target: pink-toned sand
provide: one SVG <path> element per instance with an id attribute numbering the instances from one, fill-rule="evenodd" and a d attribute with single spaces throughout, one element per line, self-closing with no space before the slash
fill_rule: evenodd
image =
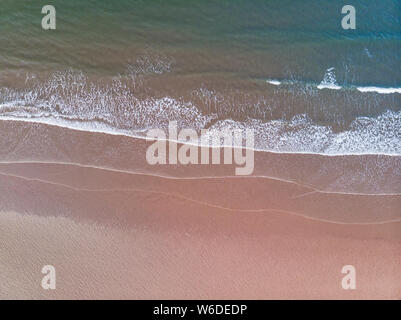
<path id="1" fill-rule="evenodd" d="M 283 155 L 260 153 L 255 154 L 255 172 L 253 177 L 230 177 L 234 172 L 231 166 L 150 166 L 143 162 L 147 143 L 139 139 L 76 131 L 44 125 L 0 121 L 0 154 L 2 161 L 0 165 L 0 299 L 90 298 L 183 299 L 314 299 L 401 299 L 401 194 L 397 173 L 400 157 L 370 156 L 328 157 L 313 155 Z M 44 291 L 41 286 L 43 265 L 54 265 L 57 273 L 57 288 L 53 291 Z M 341 287 L 343 265 L 355 265 L 357 289 L 345 290 Z"/>
<path id="2" fill-rule="evenodd" d="M 309 216 L 300 216 L 290 212 L 273 210 L 250 211 L 222 208 L 230 198 L 234 207 L 239 205 L 238 200 L 230 196 L 255 184 L 267 194 L 275 190 L 274 182 L 263 186 L 264 181 L 246 179 L 239 184 L 234 179 L 222 178 L 218 198 L 206 192 L 217 180 L 195 180 L 193 193 L 188 189 L 185 198 L 170 194 L 189 188 L 190 180 L 170 179 L 124 174 L 67 165 L 51 167 L 46 171 L 38 165 L 20 165 L 20 177 L 9 176 L 13 168 L 1 168 L 0 188 L 3 211 L 0 215 L 1 298 L 166 298 L 255 299 L 306 298 L 340 299 L 369 298 L 401 299 L 401 222 L 362 221 L 363 212 L 349 213 L 354 216 L 353 224 L 326 222 L 319 219 L 330 219 L 329 213 L 312 212 Z M 41 288 L 41 267 L 47 264 L 55 265 L 57 272 L 57 290 L 47 292 Z M 357 289 L 348 291 L 341 288 L 342 266 L 355 265 L 357 273 Z M 190 199 L 200 192 L 198 188 L 205 190 L 202 201 Z M 284 187 L 276 186 L 292 194 L 305 190 L 293 190 L 291 185 Z M 73 185 L 72 181 L 79 183 L 87 181 L 86 187 Z M 146 190 L 157 185 L 157 192 Z M 209 205 L 220 198 L 223 203 Z M 20 213 L 10 212 L 13 206 Z M 325 207 L 324 199 L 317 200 Z M 8 200 L 14 196 L 17 203 Z"/>

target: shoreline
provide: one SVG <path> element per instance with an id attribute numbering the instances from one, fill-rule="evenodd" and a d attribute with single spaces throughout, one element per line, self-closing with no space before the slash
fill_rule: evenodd
<path id="1" fill-rule="evenodd" d="M 5 117 L 1 116 L 0 121 L 5 121 L 20 122 L 34 124 L 39 124 L 61 128 L 86 133 L 95 133 L 135 139 L 147 141 L 147 136 L 137 135 L 122 132 L 118 132 L 111 130 L 101 129 L 97 130 L 92 128 L 90 129 L 78 128 L 71 125 L 65 125 L 33 119 L 18 119 L 11 117 Z M 358 152 L 336 153 L 319 152 L 297 151 L 280 151 L 256 148 L 247 148 L 245 145 L 241 147 L 256 152 L 261 152 L 286 155 L 312 155 L 326 157 L 362 156 L 378 156 L 401 157 L 401 153 L 373 152 Z M 185 142 L 178 140 L 170 139 L 158 139 L 167 142 L 173 142 L 173 143 L 190 145 L 202 147 L 203 145 L 198 143 L 194 144 L 189 141 Z M 205 145 L 205 147 L 214 148 L 220 148 L 226 145 L 215 146 L 211 145 Z M 146 128 L 145 129 L 137 130 L 137 132 L 145 132 Z"/>
<path id="2" fill-rule="evenodd" d="M 395 222 L 401 219 L 398 206 L 401 201 L 401 195 L 369 195 L 331 194 L 319 193 L 308 187 L 266 178 L 232 178 L 171 179 L 147 175 L 124 173 L 71 165 L 51 164 L 32 164 L 0 165 L 0 175 L 2 179 L 0 184 L 2 208 L 19 212 L 23 211 L 41 213 L 41 200 L 46 203 L 49 209 L 57 207 L 57 201 L 52 199 L 60 199 L 67 193 L 68 205 L 63 209 L 68 217 L 68 211 L 77 212 L 87 209 L 91 216 L 96 217 L 96 212 L 90 207 L 90 203 L 95 203 L 101 216 L 107 217 L 107 213 L 98 205 L 103 204 L 107 209 L 115 198 L 126 197 L 125 204 L 116 203 L 113 210 L 124 217 L 127 204 L 137 207 L 142 196 L 175 198 L 175 201 L 188 202 L 192 205 L 203 206 L 209 210 L 215 209 L 231 212 L 238 212 L 246 215 L 262 214 L 276 211 L 339 224 L 379 224 Z M 35 197 L 23 196 L 34 193 Z M 102 200 L 97 199 L 102 194 Z M 17 201 L 12 199 L 22 197 Z M 378 213 L 377 208 L 382 208 Z"/>
<path id="3" fill-rule="evenodd" d="M 199 165 L 149 165 L 146 160 L 146 151 L 151 142 L 141 139 L 71 130 L 55 126 L 33 123 L 0 121 L 0 132 L 2 136 L 0 143 L 0 156 L 3 163 L 33 162 L 54 163 L 71 163 L 83 166 L 95 167 L 118 171 L 148 174 L 156 176 L 176 178 L 224 177 L 234 176 L 235 170 L 235 165 L 211 165 L 207 166 Z M 297 154 L 280 154 L 264 152 L 254 152 L 254 173 L 248 177 L 264 177 L 304 185 L 324 192 L 358 194 L 401 194 L 401 188 L 399 182 L 401 175 L 399 168 L 401 163 L 401 157 L 376 155 L 325 157 L 317 155 Z"/>

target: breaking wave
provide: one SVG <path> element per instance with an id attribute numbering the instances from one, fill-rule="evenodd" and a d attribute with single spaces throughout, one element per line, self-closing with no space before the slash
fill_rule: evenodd
<path id="1" fill-rule="evenodd" d="M 211 109 L 206 112 L 198 104 L 197 100 L 186 99 L 167 96 L 162 97 L 142 96 L 136 93 L 136 88 L 141 86 L 140 75 L 149 72 L 155 73 L 168 72 L 170 64 L 162 60 L 149 69 L 149 62 L 139 61 L 134 71 L 128 76 L 135 77 L 136 84 L 134 88 L 128 86 L 124 77 L 117 77 L 108 85 L 99 85 L 89 81 L 83 73 L 70 71 L 54 73 L 48 80 L 28 90 L 22 91 L 4 88 L 0 92 L 0 120 L 8 120 L 42 123 L 65 127 L 72 129 L 138 137 L 145 137 L 147 130 L 154 128 L 167 129 L 170 121 L 177 121 L 178 128 L 190 128 L 199 131 L 206 128 L 213 134 L 213 130 L 234 129 L 240 130 L 255 129 L 255 149 L 265 151 L 283 153 L 311 153 L 329 155 L 372 154 L 401 155 L 401 111 L 387 109 L 372 117 L 360 116 L 354 118 L 345 130 L 336 130 L 330 125 L 323 125 L 318 123 L 302 110 L 292 117 L 272 120 L 246 116 L 242 120 L 231 118 Z M 321 85 L 328 86 L 336 85 L 334 70 L 329 68 Z M 207 90 L 209 102 L 217 103 L 220 101 Z M 278 80 L 269 80 L 275 86 L 280 84 Z"/>

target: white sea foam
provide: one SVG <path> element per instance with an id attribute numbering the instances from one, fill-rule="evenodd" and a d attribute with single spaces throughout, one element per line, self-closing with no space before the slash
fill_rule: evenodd
<path id="1" fill-rule="evenodd" d="M 342 87 L 337 84 L 337 82 L 335 74 L 335 68 L 333 67 L 328 69 L 327 69 L 323 79 L 319 85 L 316 87 L 319 89 L 325 89 L 340 90 Z"/>
<path id="2" fill-rule="evenodd" d="M 218 115 L 210 112 L 206 114 L 202 113 L 193 102 L 186 102 L 169 97 L 140 99 L 118 79 L 107 87 L 97 86 L 89 82 L 83 74 L 67 72 L 68 73 L 57 73 L 47 81 L 31 91 L 13 92 L 6 90 L 7 102 L 0 105 L 0 119 L 50 124 L 77 130 L 99 132 L 143 138 L 147 130 L 153 128 L 167 129 L 170 121 L 177 120 L 179 129 L 190 128 L 199 131 L 212 123 L 210 129 L 212 135 L 214 129 L 221 131 L 225 128 L 245 130 L 252 127 L 255 131 L 255 149 L 260 150 L 285 153 L 311 153 L 329 155 L 364 154 L 380 154 L 401 155 L 401 111 L 387 111 L 378 117 L 360 117 L 353 121 L 349 129 L 342 132 L 334 132 L 331 127 L 316 124 L 306 115 L 298 115 L 289 120 L 273 120 L 265 122 L 255 119 L 249 119 L 245 121 L 222 120 L 216 121 Z M 323 85 L 335 85 L 334 68 L 329 68 L 326 73 Z"/>
<path id="3" fill-rule="evenodd" d="M 401 88 L 393 88 L 377 87 L 372 86 L 368 87 L 357 87 L 357 90 L 361 92 L 374 92 L 382 94 L 386 94 L 399 93 L 401 94 Z"/>
<path id="4" fill-rule="evenodd" d="M 303 83 L 302 81 L 290 80 L 284 80 L 280 81 L 273 79 L 267 79 L 266 82 L 267 83 L 277 86 L 284 84 L 287 85 L 311 85 L 315 87 L 320 90 L 325 89 L 335 90 L 339 90 L 344 89 L 344 90 L 351 89 L 355 90 L 356 89 L 360 92 L 365 93 L 374 92 L 380 94 L 392 94 L 396 93 L 401 94 L 401 87 L 390 87 L 368 86 L 360 86 L 356 85 L 344 86 L 338 84 L 335 73 L 335 68 L 331 67 L 326 70 L 322 80 L 319 84 L 313 83 Z"/>
<path id="5" fill-rule="evenodd" d="M 337 133 L 332 130 L 332 128 L 315 124 L 307 115 L 300 115 L 293 117 L 290 121 L 278 120 L 263 122 L 259 120 L 251 119 L 245 122 L 239 122 L 231 120 L 224 120 L 216 122 L 210 129 L 210 135 L 213 136 L 213 130 L 217 130 L 221 131 L 225 128 L 232 130 L 236 129 L 242 131 L 252 127 L 255 131 L 255 149 L 259 150 L 282 153 L 306 153 L 330 155 L 376 154 L 397 155 L 401 155 L 401 112 L 388 111 L 376 118 L 361 117 L 353 121 L 349 130 Z"/>
<path id="6" fill-rule="evenodd" d="M 343 87 L 340 86 L 335 84 L 320 84 L 316 87 L 319 89 L 324 89 L 339 90 Z"/>
<path id="7" fill-rule="evenodd" d="M 321 90 L 324 89 L 337 90 L 346 89 L 348 87 L 344 87 L 338 84 L 335 73 L 335 69 L 336 68 L 332 67 L 327 69 L 324 75 L 323 79 L 316 87 Z M 373 92 L 381 94 L 392 94 L 397 93 L 401 94 L 401 87 L 388 87 L 366 86 L 352 86 L 347 89 L 354 88 L 356 88 L 360 92 L 364 93 Z M 282 82 L 277 80 L 269 79 L 265 81 L 270 84 L 277 86 L 282 84 Z M 293 81 L 288 80 L 284 82 L 287 84 L 294 83 L 297 83 Z"/>
<path id="8" fill-rule="evenodd" d="M 349 130 L 337 133 L 333 131 L 331 127 L 315 124 L 307 115 L 300 115 L 293 117 L 290 121 L 282 120 L 275 120 L 264 122 L 260 120 L 252 119 L 242 122 L 231 120 L 219 120 L 210 127 L 208 135 L 212 137 L 214 131 L 221 131 L 225 129 L 234 130 L 239 130 L 244 134 L 245 130 L 250 128 L 255 130 L 255 150 L 283 153 L 306 153 L 330 155 L 376 154 L 401 155 L 401 112 L 387 111 L 376 118 L 360 117 L 353 121 Z M 54 125 L 71 129 L 92 132 L 100 132 L 108 134 L 119 135 L 141 138 L 145 137 L 147 128 L 124 129 L 116 128 L 109 124 L 93 120 L 84 121 L 79 119 L 51 114 L 33 114 L 28 115 L 26 110 L 21 109 L 17 112 L 1 112 L 0 120 L 11 120 Z M 163 117 L 148 127 L 166 129 L 170 120 L 180 120 L 181 114 L 174 111 L 180 108 L 179 102 L 166 99 L 169 103 L 163 100 L 155 102 L 155 108 L 166 109 L 160 113 L 171 116 Z M 180 128 L 193 128 L 199 131 L 207 122 L 207 118 L 198 114 L 192 115 L 193 124 L 186 121 L 180 123 Z M 0 112 L 10 108 L 9 104 L 0 106 Z M 194 109 L 187 108 L 185 112 L 196 113 Z"/>
<path id="9" fill-rule="evenodd" d="M 266 80 L 267 83 L 277 86 L 281 84 L 281 82 L 277 80 L 272 80 L 274 79 L 270 80 Z"/>
<path id="10" fill-rule="evenodd" d="M 324 89 L 336 90 L 347 89 L 356 89 L 360 92 L 365 93 L 374 92 L 380 94 L 392 94 L 396 93 L 401 94 L 401 87 L 388 87 L 366 86 L 350 86 L 348 87 L 339 85 L 335 78 L 327 77 L 319 83 L 316 87 L 321 90 Z M 281 81 L 275 80 L 266 80 L 266 84 L 267 83 L 277 86 L 284 84 L 282 83 L 289 84 L 302 84 L 302 81 L 286 80 Z M 311 85 L 316 85 L 315 83 Z"/>
<path id="11" fill-rule="evenodd" d="M 109 134 L 126 135 L 135 137 L 151 128 L 156 128 L 167 129 L 170 119 L 177 120 L 180 128 L 192 128 L 199 131 L 202 128 L 216 116 L 214 114 L 206 116 L 201 114 L 194 106 L 189 103 L 182 103 L 170 97 L 165 97 L 160 99 L 148 99 L 137 102 L 135 109 L 129 110 L 131 113 L 127 116 L 132 118 L 132 126 L 126 129 L 127 123 L 119 127 L 114 124 L 119 121 L 114 121 L 111 114 L 109 119 L 107 114 L 102 117 L 92 113 L 76 115 L 74 114 L 56 112 L 52 110 L 45 104 L 37 106 L 26 106 L 20 101 L 4 103 L 0 105 L 0 119 L 7 120 L 17 120 L 27 122 L 42 123 L 91 132 L 101 132 Z"/>

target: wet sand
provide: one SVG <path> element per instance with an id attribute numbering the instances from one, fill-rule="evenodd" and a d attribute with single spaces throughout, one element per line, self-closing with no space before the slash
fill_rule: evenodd
<path id="1" fill-rule="evenodd" d="M 303 216 L 307 218 L 337 223 L 354 223 L 361 224 L 395 222 L 401 220 L 400 206 L 401 196 L 396 194 L 386 195 L 377 194 L 371 195 L 320 191 L 312 187 L 292 182 L 262 177 L 171 178 L 145 174 L 141 174 L 69 164 L 43 163 L 16 163 L 0 164 L 0 182 L 2 207 L 7 210 L 26 211 L 41 215 L 43 211 L 42 204 L 49 199 L 60 199 L 61 209 L 75 213 L 81 218 L 88 203 L 93 203 L 101 207 L 97 211 L 107 218 L 109 214 L 106 210 L 115 210 L 120 217 L 126 214 L 125 207 L 136 208 L 142 196 L 166 198 L 233 212 L 237 211 L 246 214 L 265 213 L 271 211 L 280 211 L 287 214 Z M 111 206 L 109 200 L 122 199 L 115 205 Z M 50 209 L 58 203 L 54 201 L 50 203 Z M 89 208 L 90 216 L 95 215 Z M 14 201 L 20 197 L 24 201 Z M 66 202 L 70 197 L 75 200 Z M 70 194 L 65 200 L 64 194 Z M 212 172 L 205 166 L 205 171 Z M 98 199 L 101 194 L 103 199 Z"/>
<path id="2" fill-rule="evenodd" d="M 216 299 L 249 298 L 263 299 L 272 298 L 319 298 L 328 299 L 381 298 L 400 299 L 401 293 L 399 279 L 401 275 L 401 222 L 362 221 L 362 212 L 349 212 L 355 221 L 351 223 L 322 221 L 317 212 L 311 212 L 309 217 L 297 213 L 271 209 L 259 211 L 227 209 L 212 203 L 216 199 L 209 195 L 209 203 L 173 194 L 183 188 L 190 181 L 160 178 L 155 184 L 155 177 L 143 176 L 135 179 L 136 189 L 117 189 L 117 185 L 133 179 L 120 174 L 115 179 L 106 171 L 85 168 L 75 175 L 73 166 L 57 166 L 57 170 L 49 168 L 53 181 L 42 179 L 36 170 L 36 180 L 1 174 L 1 254 L 2 283 L 1 298 L 152 298 L 205 298 Z M 41 267 L 46 264 L 55 265 L 57 272 L 57 290 L 48 292 L 40 287 Z M 341 267 L 348 264 L 355 265 L 357 272 L 357 290 L 349 291 L 341 289 Z M 223 200 L 231 199 L 234 205 L 238 199 L 230 195 L 247 188 L 242 184 L 235 184 L 231 178 L 225 178 L 218 199 Z M 79 184 L 78 175 L 88 184 L 82 188 L 70 185 L 65 176 Z M 211 181 L 200 179 L 203 190 L 215 187 Z M 164 192 L 145 190 L 150 186 L 159 186 L 153 189 L 169 189 Z M 89 184 L 93 181 L 104 181 L 97 187 Z M 271 185 L 262 189 L 267 193 L 275 187 Z"/>
<path id="3" fill-rule="evenodd" d="M 2 299 L 31 299 L 64 298 L 83 299 L 91 298 L 184 299 L 241 299 L 353 299 L 357 298 L 380 299 L 401 299 L 400 274 L 400 237 L 390 239 L 382 234 L 393 234 L 401 228 L 399 223 L 382 226 L 340 226 L 285 215 L 275 212 L 250 218 L 240 214 L 234 216 L 222 211 L 210 213 L 215 215 L 198 219 L 193 217 L 173 223 L 170 219 L 182 217 L 183 213 L 180 209 L 177 217 L 174 213 L 167 218 L 154 214 L 152 218 L 162 218 L 128 228 L 124 227 L 119 228 L 86 222 L 81 223 L 62 217 L 44 217 L 2 212 L 1 217 L 1 294 Z M 42 265 L 55 265 L 57 272 L 57 286 L 55 291 L 45 291 L 40 286 Z M 357 272 L 357 289 L 348 291 L 341 288 L 341 268 L 347 264 L 355 265 Z M 204 215 L 205 210 L 196 206 L 188 208 L 193 214 Z M 181 206 L 170 202 L 167 206 L 176 209 Z"/>
<path id="4" fill-rule="evenodd" d="M 294 166 L 287 166 L 287 177 L 232 177 L 231 166 L 181 167 L 168 166 L 160 167 L 143 166 L 143 141 L 125 137 L 75 131 L 50 126 L 13 123 L 15 135 L 19 135 L 3 154 L 0 172 L 0 299 L 92 298 L 183 299 L 315 299 L 401 299 L 401 214 L 400 209 L 401 199 L 393 171 L 388 179 L 392 193 L 375 192 L 374 182 L 360 190 L 356 187 L 364 181 L 355 177 L 347 188 L 357 192 L 330 191 L 340 180 L 340 173 L 328 169 L 335 158 L 310 156 L 309 162 L 320 163 L 319 167 L 309 168 L 309 172 L 316 171 L 312 179 L 303 183 L 308 160 L 299 161 L 298 176 Z M 57 274 L 57 288 L 53 292 L 41 289 L 41 268 L 46 264 L 55 265 Z M 343 265 L 355 265 L 357 290 L 344 290 L 341 286 Z M 262 162 L 260 154 L 255 161 L 255 168 L 262 171 L 272 167 L 279 168 L 277 162 Z M 281 174 L 286 172 L 286 165 L 298 155 L 282 155 Z M 356 169 L 357 161 L 349 157 L 341 161 Z M 376 158 L 362 163 L 365 168 L 380 163 Z M 397 159 L 389 157 L 385 161 L 396 164 Z M 372 172 L 371 177 L 379 177 L 382 172 Z M 11 138 L 10 131 L 2 131 Z M 44 137 L 35 141 L 37 135 Z"/>
<path id="5" fill-rule="evenodd" d="M 67 163 L 126 171 L 130 172 L 180 178 L 199 177 L 220 177 L 233 176 L 235 172 L 235 167 L 228 165 L 217 165 L 209 166 L 193 165 L 188 166 L 176 165 L 148 165 L 145 156 L 147 148 L 152 142 L 147 142 L 143 139 L 97 132 L 90 132 L 65 128 L 47 124 L 0 120 L 0 158 L 2 163 L 26 162 Z M 363 155 L 327 156 L 316 154 L 277 153 L 256 151 L 253 176 L 274 178 L 294 182 L 324 191 L 350 193 L 375 194 L 401 194 L 401 157 L 388 155 Z"/>

